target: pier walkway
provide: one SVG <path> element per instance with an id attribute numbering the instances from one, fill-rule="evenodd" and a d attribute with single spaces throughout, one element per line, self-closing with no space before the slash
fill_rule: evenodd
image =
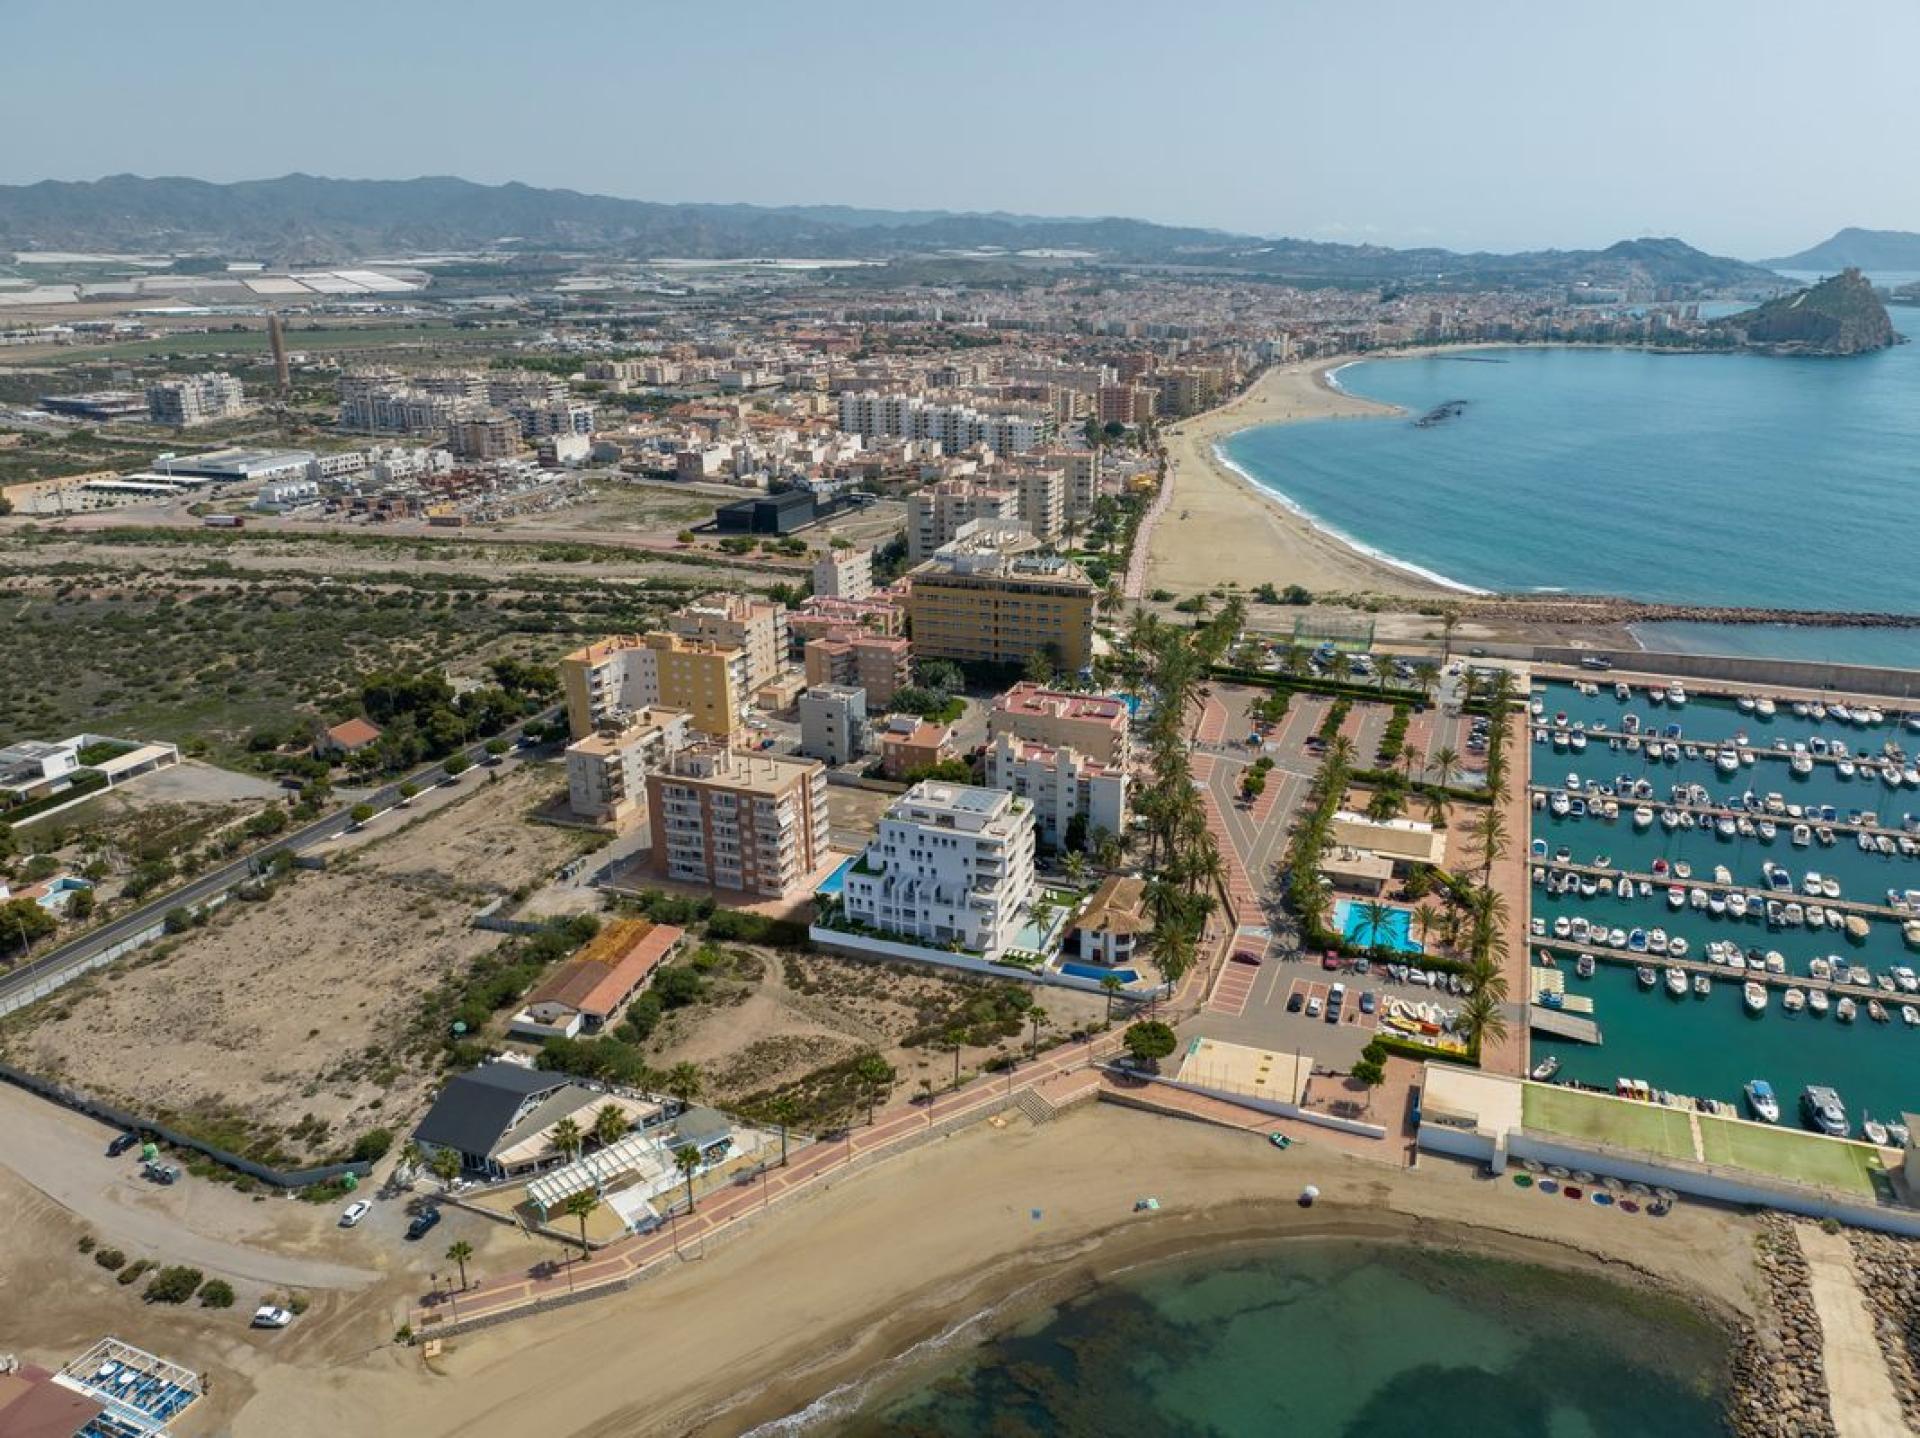
<path id="1" fill-rule="evenodd" d="M 1605 867 L 1577 862 L 1562 862 L 1535 858 L 1533 862 L 1548 868 L 1597 878 L 1629 879 L 1637 883 L 1645 882 L 1661 892 L 1674 887 L 1725 894 L 1738 892 L 1748 897 L 1787 903 L 1812 904 L 1887 922 L 1904 923 L 1916 918 L 1910 910 L 1895 909 L 1889 905 L 1844 898 L 1830 898 L 1793 891 L 1778 891 L 1738 882 L 1721 882 L 1695 873 L 1686 878 L 1614 866 Z M 1597 895 L 1596 898 L 1610 898 L 1614 895 Z"/>
<path id="2" fill-rule="evenodd" d="M 1692 957 L 1682 958 L 1593 945 L 1551 937 L 1533 936 L 1531 941 L 1536 947 L 1576 954 L 1589 954 L 1598 960 L 1656 969 L 1677 968 L 1690 974 L 1704 974 L 1717 981 L 1736 985 L 1751 981 L 1778 988 L 1798 987 L 1804 991 L 1823 990 L 1837 997 L 1845 994 L 1860 1000 L 1877 999 L 1892 1012 L 1902 1004 L 1920 1005 L 1920 995 L 1896 990 L 1891 992 L 1880 988 L 1789 973 L 1777 974 L 1750 968 L 1738 971 Z"/>
<path id="3" fill-rule="evenodd" d="M 1916 837 L 1911 831 L 1879 822 L 1878 810 L 1862 809 L 1847 811 L 1864 817 L 1857 819 L 1837 816 L 1831 820 L 1802 812 L 1798 816 L 1782 810 L 1752 810 L 1716 804 L 1703 805 L 1671 798 L 1622 796 L 1616 793 L 1610 796 L 1629 819 L 1633 808 L 1644 806 L 1655 810 L 1668 809 L 1716 819 L 1722 817 L 1757 821 L 1765 819 L 1790 829 L 1793 824 L 1804 822 L 1811 827 L 1823 826 L 1837 832 L 1862 833 L 1894 839 Z M 1559 792 L 1574 797 L 1586 798 L 1586 791 L 1568 791 L 1561 786 L 1536 781 L 1528 785 L 1529 792 L 1550 795 Z M 1621 821 L 1601 818 L 1602 823 Z M 1818 852 L 1807 845 L 1808 852 Z M 1874 822 L 1865 820 L 1870 814 Z"/>
<path id="4" fill-rule="evenodd" d="M 1592 1019 L 1534 1004 L 1528 1010 L 1529 1027 L 1534 1031 L 1558 1039 L 1598 1046 L 1602 1045 L 1602 1033 L 1599 1025 Z"/>
<path id="5" fill-rule="evenodd" d="M 1794 1229 L 1808 1266 L 1810 1296 L 1821 1328 L 1823 1365 L 1830 1397 L 1830 1412 L 1839 1438 L 1892 1438 L 1909 1432 L 1878 1338 L 1873 1315 L 1858 1278 L 1849 1241 L 1843 1232 L 1827 1233 L 1810 1224 L 1797 1224 Z"/>

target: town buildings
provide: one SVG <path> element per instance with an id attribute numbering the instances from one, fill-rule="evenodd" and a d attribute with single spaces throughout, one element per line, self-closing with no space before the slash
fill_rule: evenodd
<path id="1" fill-rule="evenodd" d="M 936 482 L 907 497 L 907 533 L 909 562 L 922 562 L 958 537 L 962 529 L 970 523 L 1020 519 L 1020 498 L 1013 490 L 989 485 L 979 479 L 957 478 Z"/>
<path id="2" fill-rule="evenodd" d="M 988 716 L 989 740 L 1008 735 L 1057 748 L 1071 748 L 1112 768 L 1125 769 L 1131 757 L 1131 711 L 1122 699 L 1050 689 L 1025 680 L 996 698 Z"/>
<path id="3" fill-rule="evenodd" d="M 246 412 L 243 382 L 230 374 L 215 372 L 155 382 L 147 387 L 146 395 L 149 417 L 153 423 L 185 428 L 237 416 Z"/>
<path id="4" fill-rule="evenodd" d="M 875 437 L 897 437 L 938 442 L 950 454 L 981 444 L 1003 454 L 1024 453 L 1040 448 L 1055 434 L 1055 416 L 1045 409 L 1010 409 L 996 413 L 963 403 L 941 404 L 918 395 L 867 391 L 842 393 L 839 402 L 839 422 L 842 432 Z"/>
<path id="5" fill-rule="evenodd" d="M 871 551 L 854 549 L 842 550 L 830 549 L 816 560 L 813 569 L 813 593 L 817 597 L 850 601 L 865 601 L 872 595 L 874 588 Z"/>
<path id="6" fill-rule="evenodd" d="M 616 919 L 609 923 L 575 955 L 557 966 L 528 993 L 520 1009 L 508 1023 L 509 1034 L 538 1041 L 553 1037 L 572 1038 L 583 1032 L 597 1033 L 616 1020 L 685 938 L 683 929 L 639 919 Z"/>
<path id="7" fill-rule="evenodd" d="M 908 605 L 915 653 L 917 657 L 1019 665 L 1036 653 L 1047 655 L 1058 669 L 1074 674 L 1091 665 L 1097 588 L 1077 565 L 1063 558 L 1024 552 L 1020 536 L 1003 526 L 983 527 L 962 534 L 913 571 Z"/>
<path id="8" fill-rule="evenodd" d="M 911 714 L 895 714 L 879 734 L 883 773 L 888 779 L 903 780 L 957 757 L 951 727 Z"/>
<path id="9" fill-rule="evenodd" d="M 1086 851 L 1096 833 L 1125 834 L 1129 778 L 1124 767 L 1112 767 L 1068 747 L 1055 747 L 1003 733 L 991 742 L 985 753 L 985 785 L 1015 794 L 1032 801 L 1039 840 L 1052 849 Z"/>
<path id="10" fill-rule="evenodd" d="M 829 819 L 824 767 L 819 761 L 733 750 L 720 743 L 697 743 L 671 757 L 665 769 L 647 778 L 652 870 L 666 879 L 739 891 L 760 898 L 781 898 L 793 893 L 828 857 Z"/>
<path id="11" fill-rule="evenodd" d="M 703 597 L 667 616 L 667 629 L 684 638 L 742 651 L 746 658 L 746 689 L 755 690 L 777 678 L 786 665 L 788 649 L 787 612 L 782 604 L 735 594 L 715 593 Z"/>
<path id="12" fill-rule="evenodd" d="M 839 629 L 807 642 L 803 652 L 806 680 L 809 685 L 836 684 L 861 688 L 875 707 L 889 706 L 899 690 L 912 684 L 912 645 L 906 637 L 875 634 L 853 629 Z"/>
<path id="13" fill-rule="evenodd" d="M 623 714 L 661 707 L 687 711 L 693 728 L 710 737 L 729 737 L 743 724 L 749 693 L 746 654 L 742 650 L 656 631 L 645 635 L 613 636 L 569 654 L 559 664 L 571 735 L 583 739 L 609 720 L 624 726 Z"/>
<path id="14" fill-rule="evenodd" d="M 593 732 L 571 743 L 564 752 L 570 809 L 576 817 L 597 824 L 623 826 L 645 816 L 647 775 L 662 768 L 671 756 L 694 741 L 690 715 L 682 710 L 663 708 L 646 708 L 632 713 L 624 723 L 612 716 Z"/>
<path id="15" fill-rule="evenodd" d="M 891 803 L 872 840 L 844 878 L 842 896 L 844 919 L 915 946 L 966 950 L 991 961 L 1008 951 L 1018 934 L 1035 888 L 1033 814 L 1027 802 L 1002 791 L 926 780 Z M 828 937 L 837 947 L 866 948 L 869 934 L 835 929 Z"/>
<path id="16" fill-rule="evenodd" d="M 1146 880 L 1136 876 L 1113 875 L 1106 879 L 1077 916 L 1067 942 L 1081 960 L 1109 967 L 1128 964 L 1140 955 L 1141 946 L 1153 928 L 1145 900 Z"/>
<path id="17" fill-rule="evenodd" d="M 801 732 L 800 753 L 834 767 L 846 764 L 865 753 L 867 748 L 867 696 L 863 688 L 844 684 L 820 683 L 811 686 L 799 701 Z"/>
<path id="18" fill-rule="evenodd" d="M 482 414 L 454 420 L 450 427 L 450 447 L 455 456 L 464 459 L 484 461 L 511 458 L 522 451 L 522 432 L 517 422 L 509 416 L 501 414 Z"/>

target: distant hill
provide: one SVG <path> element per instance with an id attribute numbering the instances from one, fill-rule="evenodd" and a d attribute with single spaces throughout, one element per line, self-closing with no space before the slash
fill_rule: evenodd
<path id="1" fill-rule="evenodd" d="M 1769 268 L 1794 270 L 1837 271 L 1850 267 L 1868 270 L 1920 271 L 1920 233 L 1895 230 L 1877 230 L 1849 227 L 1840 230 L 1827 240 L 1794 255 L 1759 262 Z"/>
<path id="2" fill-rule="evenodd" d="M 655 203 L 512 183 L 491 187 L 448 176 L 384 182 L 295 175 L 222 185 L 193 179 L 115 176 L 97 181 L 0 186 L 0 251 L 35 248 L 150 251 L 260 259 L 283 264 L 321 264 L 417 251 L 510 248 L 539 251 L 600 251 L 638 257 L 927 258 L 954 251 L 1084 250 L 1103 262 L 1190 267 L 1257 274 L 1304 284 L 1381 285 L 1416 289 L 1545 288 L 1581 283 L 1698 293 L 1720 290 L 1768 293 L 1780 277 L 1738 260 L 1712 256 L 1672 238 L 1627 239 L 1602 250 L 1544 251 L 1507 255 L 1261 238 L 1118 217 L 1068 218 L 927 211 L 895 212 L 828 205 L 787 207 Z"/>
<path id="3" fill-rule="evenodd" d="M 1849 269 L 1806 289 L 1767 301 L 1754 309 L 1729 316 L 1717 322 L 1724 329 L 1742 336 L 1746 347 L 1782 354 L 1841 356 L 1886 349 L 1897 342 L 1886 306 L 1858 269 Z"/>

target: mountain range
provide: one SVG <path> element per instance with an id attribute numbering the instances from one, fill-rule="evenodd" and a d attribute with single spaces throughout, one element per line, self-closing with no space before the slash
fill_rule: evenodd
<path id="1" fill-rule="evenodd" d="M 1762 261 L 1769 268 L 1831 272 L 1853 267 L 1868 271 L 1920 271 L 1920 234 L 1904 231 L 1846 227 L 1826 240 L 1794 255 Z"/>
<path id="2" fill-rule="evenodd" d="M 0 186 L 0 251 L 38 248 L 186 253 L 294 264 L 320 264 L 421 251 L 491 249 L 589 251 L 629 256 L 874 258 L 933 257 L 959 250 L 1071 250 L 1113 263 L 1173 265 L 1236 272 L 1310 284 L 1376 284 L 1418 288 L 1550 287 L 1575 283 L 1671 287 L 1689 290 L 1777 288 L 1782 281 L 1767 270 L 1736 259 L 1712 256 L 1672 238 L 1627 239 L 1604 249 L 1494 254 L 1264 238 L 1115 217 L 1085 219 L 937 211 L 889 211 L 837 206 L 766 207 L 740 204 L 665 204 L 511 183 L 491 187 L 449 176 L 393 181 L 341 180 L 294 174 L 273 179 L 227 183 L 120 175 L 96 181 Z"/>

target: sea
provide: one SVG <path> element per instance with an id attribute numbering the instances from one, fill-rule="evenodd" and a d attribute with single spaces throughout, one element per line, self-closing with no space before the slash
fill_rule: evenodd
<path id="1" fill-rule="evenodd" d="M 1920 614 L 1920 564 L 1913 563 L 1912 500 L 1920 474 L 1920 342 L 1846 360 L 1679 354 L 1621 348 L 1548 347 L 1496 348 L 1354 362 L 1334 371 L 1339 388 L 1400 407 L 1394 416 L 1254 427 L 1222 442 L 1222 458 L 1317 524 L 1364 551 L 1465 589 L 1610 593 L 1663 601 Z M 1897 631 L 1821 632 L 1867 663 L 1920 654 L 1920 635 Z M 1920 338 L 1920 307 L 1894 307 L 1895 330 Z M 1457 415 L 1420 428 L 1414 419 L 1451 402 L 1464 402 Z M 1773 636 L 1805 653 L 1804 636 Z"/>
<path id="2" fill-rule="evenodd" d="M 1483 1257 L 1393 1244 L 1305 1241 L 1184 1258 L 1123 1274 L 953 1358 L 833 1426 L 833 1432 L 861 1438 L 1110 1438 L 1228 1438 L 1270 1434 L 1355 1435 L 1415 1432 L 1434 1438 L 1566 1438 L 1629 1433 L 1644 1438 L 1691 1438 L 1720 1433 L 1728 1341 L 1721 1331 L 1681 1303 L 1598 1279 Z"/>

